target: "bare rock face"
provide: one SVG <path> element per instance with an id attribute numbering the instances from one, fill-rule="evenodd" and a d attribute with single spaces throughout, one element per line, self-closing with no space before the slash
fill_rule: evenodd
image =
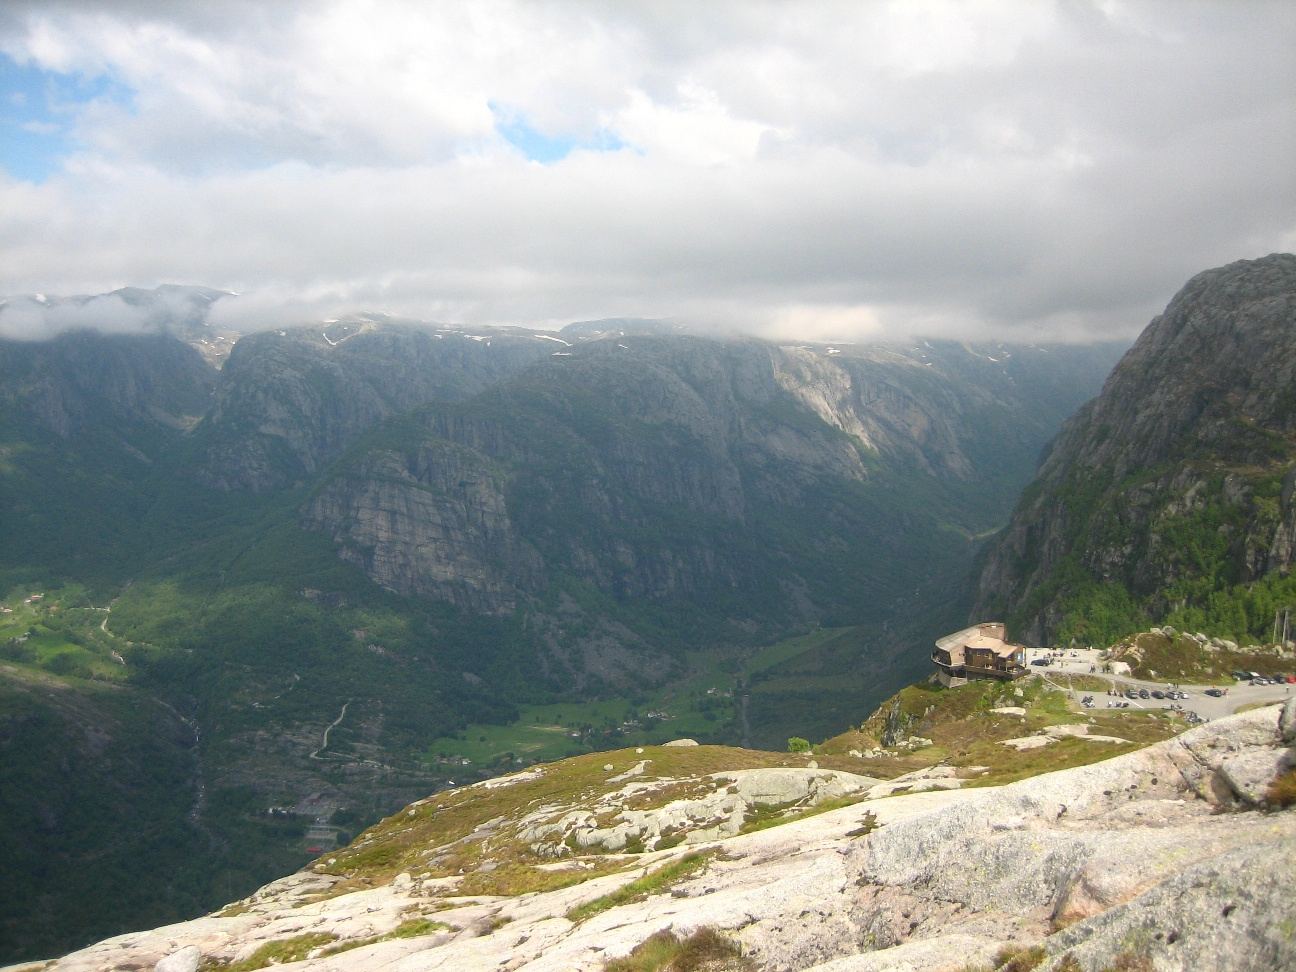
<path id="1" fill-rule="evenodd" d="M 1273 763 L 1287 754 L 1277 705 L 1224 719 L 1129 755 L 996 788 L 939 791 L 871 799 L 743 835 L 731 822 L 754 797 L 800 794 L 815 799 L 806 781 L 859 790 L 868 783 L 802 770 L 794 781 L 785 769 L 727 772 L 702 780 L 653 780 L 645 758 L 609 782 L 614 787 L 587 808 L 522 800 L 515 823 L 529 825 L 546 845 L 570 831 L 564 858 L 549 866 L 576 870 L 608 859 L 605 851 L 655 823 L 665 833 L 675 822 L 693 827 L 703 840 L 625 860 L 630 869 L 557 890 L 503 897 L 472 896 L 456 892 L 457 879 L 402 872 L 378 887 L 307 871 L 268 886 L 227 914 L 116 938 L 60 959 L 49 972 L 148 967 L 195 945 L 212 968 L 252 954 L 266 943 L 320 936 L 300 967 L 309 972 L 528 969 L 528 972 L 595 971 L 667 927 L 682 936 L 708 926 L 739 941 L 754 967 L 768 972 L 881 972 L 881 970 L 960 970 L 989 963 L 1006 950 L 1033 950 L 1038 969 L 1228 969 L 1239 972 L 1296 967 L 1296 810 L 1255 809 L 1227 786 L 1229 764 L 1238 760 Z M 574 910 L 616 890 L 646 872 L 704 847 L 715 852 L 704 869 L 602 911 Z M 494 793 L 521 792 L 558 769 L 555 766 L 477 785 Z M 418 914 L 430 919 L 410 938 L 396 931 Z M 505 816 L 488 822 L 492 842 L 503 841 Z M 660 792 L 668 802 L 654 808 L 643 804 L 647 793 Z M 588 846 L 604 851 L 601 857 L 580 857 Z"/>
<path id="2" fill-rule="evenodd" d="M 434 596 L 482 613 L 513 609 L 519 591 L 534 587 L 541 562 L 538 554 L 515 535 L 500 482 L 482 455 L 439 441 L 425 441 L 412 457 L 390 452 L 374 453 L 348 475 L 331 481 L 303 510 L 304 526 L 329 531 L 340 544 L 341 557 L 360 566 L 375 582 L 400 594 Z"/>
<path id="3" fill-rule="evenodd" d="M 106 421 L 111 422 L 118 435 L 128 428 L 161 429 L 175 434 L 196 420 L 209 406 L 218 375 L 197 352 L 178 339 L 165 335 L 106 335 L 88 331 L 66 332 L 51 340 L 40 342 L 0 341 L 0 402 L 13 406 L 46 431 L 65 438 L 82 431 L 101 434 Z"/>
<path id="4" fill-rule="evenodd" d="M 1289 744 L 1296 743 L 1296 698 L 1292 698 L 1285 703 L 1281 712 L 1280 721 L 1280 730 L 1283 741 Z"/>
<path id="5" fill-rule="evenodd" d="M 1101 394 L 1068 421 L 984 569 L 974 617 L 1009 615 L 1039 590 L 1020 637 L 1048 644 L 1061 620 L 1061 595 L 1054 582 L 1064 561 L 1076 560 L 1095 581 L 1119 583 L 1154 614 L 1165 608 L 1161 592 L 1194 569 L 1175 547 L 1176 532 L 1193 517 L 1210 511 L 1228 545 L 1227 560 L 1241 583 L 1290 568 L 1296 556 L 1296 474 L 1288 470 L 1294 457 L 1285 438 L 1296 426 L 1296 409 L 1290 391 L 1296 381 L 1296 255 L 1275 254 L 1259 260 L 1239 262 L 1196 275 L 1149 325 L 1109 378 Z"/>
<path id="6" fill-rule="evenodd" d="M 849 508 L 852 486 L 871 481 L 870 463 L 886 463 L 904 474 L 965 482 L 999 475 L 985 460 L 990 440 L 1024 444 L 1040 431 L 1023 393 L 991 357 L 948 347 L 928 361 L 917 352 L 864 348 L 840 355 L 750 341 L 715 341 L 678 336 L 595 341 L 544 357 L 462 405 L 429 404 L 386 423 L 361 452 L 348 455 L 303 512 L 304 525 L 333 535 L 344 555 L 384 586 L 406 594 L 443 598 L 477 611 L 508 612 L 559 574 L 572 576 L 617 599 L 661 600 L 739 588 L 763 567 L 754 560 L 766 555 L 784 590 L 785 614 L 812 621 L 824 610 L 804 593 L 809 586 L 762 528 L 824 505 L 836 522 L 805 542 L 806 548 L 848 544 L 887 548 L 874 507 Z M 341 364 L 342 351 L 367 338 L 361 334 L 334 348 L 314 348 L 322 370 L 311 381 L 237 382 L 230 388 L 273 388 L 274 400 L 257 403 L 258 420 L 308 473 L 387 407 L 371 394 L 320 396 L 352 411 L 314 425 L 290 418 L 314 410 L 310 397 Z M 237 463 L 208 465 L 211 470 L 238 468 L 260 483 L 259 463 L 273 463 L 271 452 L 240 447 Z M 244 359 L 236 356 L 226 371 L 236 378 Z M 313 427 L 325 438 L 297 441 Z M 994 379 L 979 380 L 981 364 Z"/>
<path id="7" fill-rule="evenodd" d="M 215 403 L 194 435 L 204 456 L 196 475 L 204 485 L 226 491 L 272 492 L 301 482 L 318 472 L 368 429 L 386 417 L 434 400 L 464 400 L 548 352 L 547 342 L 525 335 L 472 336 L 432 325 L 364 319 L 344 323 L 261 332 L 241 338 L 223 369 Z"/>

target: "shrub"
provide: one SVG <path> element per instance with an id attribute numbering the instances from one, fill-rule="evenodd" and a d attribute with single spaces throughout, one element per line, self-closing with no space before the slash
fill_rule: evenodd
<path id="1" fill-rule="evenodd" d="M 995 966 L 998 972 L 1029 972 L 1037 967 L 1047 958 L 1047 954 L 1043 948 L 1039 946 L 1024 948 L 1009 946 L 1005 946 L 999 953 L 995 961 Z"/>
<path id="2" fill-rule="evenodd" d="M 741 946 L 709 927 L 703 927 L 687 938 L 679 938 L 669 929 L 658 932 L 640 944 L 627 957 L 609 962 L 605 967 L 605 972 L 696 972 L 711 963 L 726 963 L 726 968 L 750 969 L 754 967 L 742 958 Z"/>
<path id="3" fill-rule="evenodd" d="M 811 749 L 811 744 L 805 739 L 798 737 L 791 737 L 788 741 L 788 752 L 795 753 L 809 753 Z"/>
<path id="4" fill-rule="evenodd" d="M 1285 807 L 1296 805 L 1296 769 L 1290 769 L 1275 778 L 1268 788 L 1266 795 L 1267 803 L 1275 807 Z"/>

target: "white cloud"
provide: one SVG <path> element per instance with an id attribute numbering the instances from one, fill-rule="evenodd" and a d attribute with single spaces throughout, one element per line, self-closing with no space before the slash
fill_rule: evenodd
<path id="1" fill-rule="evenodd" d="M 0 290 L 64 293 L 166 281 L 202 283 L 247 292 L 218 312 L 274 322 L 370 308 L 446 320 L 543 323 L 629 314 L 840 337 L 918 329 L 962 335 L 1132 334 L 1190 274 L 1205 267 L 1290 246 L 1296 230 L 1296 9 L 1289 4 L 972 2 L 659 4 L 333 2 L 219 5 L 89 1 L 12 4 L 0 20 L 0 50 L 51 70 L 107 74 L 134 92 L 129 104 L 94 102 L 83 110 L 76 130 L 86 148 L 40 186 L 0 176 Z M 612 150 L 579 149 L 550 165 L 528 162 L 498 134 L 492 105 L 505 105 L 543 136 Z"/>

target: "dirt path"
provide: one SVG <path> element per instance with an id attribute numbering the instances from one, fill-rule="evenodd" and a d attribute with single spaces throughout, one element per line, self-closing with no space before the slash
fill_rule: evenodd
<path id="1" fill-rule="evenodd" d="M 329 735 L 332 729 L 338 725 L 344 720 L 349 701 L 343 705 L 343 706 L 338 718 L 325 729 L 321 745 L 317 750 L 310 754 L 310 758 L 322 760 L 326 758 L 318 755 L 322 751 L 327 748 Z"/>

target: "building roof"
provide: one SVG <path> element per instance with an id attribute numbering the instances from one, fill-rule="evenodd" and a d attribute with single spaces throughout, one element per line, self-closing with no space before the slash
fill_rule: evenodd
<path id="1" fill-rule="evenodd" d="M 1010 659 L 1020 650 L 1021 646 L 1007 642 L 1005 638 L 1005 627 L 1003 623 L 995 622 L 984 622 L 943 637 L 936 642 L 936 647 L 949 653 L 951 665 L 965 665 L 965 653 L 967 649 L 988 650 L 1001 658 Z"/>

